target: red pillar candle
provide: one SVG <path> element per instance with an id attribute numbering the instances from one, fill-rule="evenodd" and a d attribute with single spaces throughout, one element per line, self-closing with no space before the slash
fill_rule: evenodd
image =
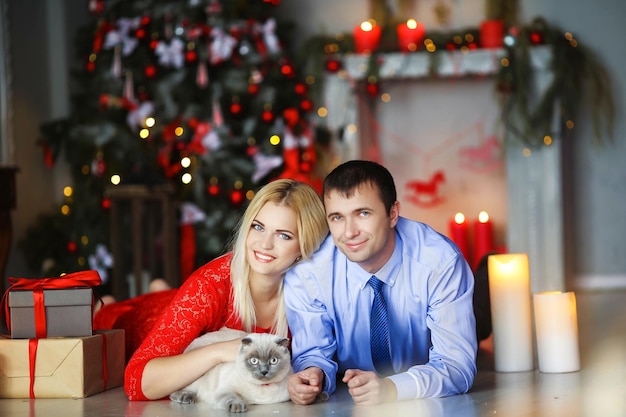
<path id="1" fill-rule="evenodd" d="M 355 53 L 372 53 L 377 49 L 380 39 L 382 31 L 380 26 L 376 25 L 375 21 L 371 20 L 369 21 L 365 21 L 354 28 Z"/>
<path id="2" fill-rule="evenodd" d="M 473 267 L 476 268 L 481 258 L 486 254 L 493 251 L 493 225 L 487 212 L 481 211 L 476 222 L 474 224 L 474 258 Z"/>
<path id="3" fill-rule="evenodd" d="M 464 256 L 466 260 L 470 261 L 468 241 L 468 227 L 464 214 L 459 212 L 455 214 L 453 218 L 450 222 L 450 237 L 457 246 Z"/>
<path id="4" fill-rule="evenodd" d="M 404 52 L 412 52 L 420 49 L 425 35 L 425 26 L 420 22 L 418 22 L 414 19 L 410 19 L 406 22 L 402 23 L 397 26 L 397 37 L 400 50 Z"/>
<path id="5" fill-rule="evenodd" d="M 482 48 L 499 48 L 503 46 L 504 38 L 504 21 L 497 19 L 480 22 L 480 43 Z"/>

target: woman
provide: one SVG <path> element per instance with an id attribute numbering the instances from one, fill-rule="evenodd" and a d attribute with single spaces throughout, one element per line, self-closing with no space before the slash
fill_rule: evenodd
<path id="1" fill-rule="evenodd" d="M 218 343 L 185 353 L 184 349 L 193 339 L 207 332 L 215 331 L 225 326 L 250 332 L 269 332 L 284 336 L 289 335 L 282 295 L 284 272 L 301 259 L 310 257 L 327 235 L 328 229 L 322 203 L 316 191 L 310 185 L 287 179 L 273 181 L 263 187 L 251 201 L 242 218 L 232 244 L 232 251 L 202 266 L 189 277 L 179 289 L 137 297 L 173 297 L 130 360 L 125 371 L 125 390 L 129 400 L 149 400 L 162 398 L 187 385 L 221 362 L 234 361 L 241 340 Z M 141 324 L 142 318 L 149 316 L 139 308 L 143 302 L 130 301 L 134 306 L 123 314 L 135 324 Z M 108 307 L 112 309 L 122 301 L 103 308 L 97 315 L 105 315 Z"/>

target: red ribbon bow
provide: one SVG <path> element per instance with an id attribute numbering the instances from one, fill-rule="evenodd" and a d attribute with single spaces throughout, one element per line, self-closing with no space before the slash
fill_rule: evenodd
<path id="1" fill-rule="evenodd" d="M 93 287 L 101 284 L 101 279 L 97 271 L 93 270 L 88 270 L 67 274 L 60 277 L 38 279 L 9 277 L 8 281 L 10 285 L 3 296 L 1 304 L 2 304 L 8 329 L 10 332 L 10 314 L 8 302 L 8 295 L 10 291 L 19 290 L 33 290 L 35 318 L 36 338 L 46 337 L 46 324 L 44 298 L 43 291 L 47 289 L 62 289 L 78 287 Z"/>

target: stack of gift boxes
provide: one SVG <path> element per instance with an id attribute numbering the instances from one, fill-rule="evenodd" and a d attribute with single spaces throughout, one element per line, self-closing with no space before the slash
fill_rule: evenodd
<path id="1" fill-rule="evenodd" d="M 93 287 L 100 284 L 100 277 L 96 271 L 82 271 L 55 278 L 32 279 L 22 278 L 9 278 L 10 285 L 2 299 L 2 308 L 6 321 L 8 333 L 0 335 L 0 398 L 83 398 L 122 385 L 125 362 L 124 330 L 92 331 L 94 298 Z"/>

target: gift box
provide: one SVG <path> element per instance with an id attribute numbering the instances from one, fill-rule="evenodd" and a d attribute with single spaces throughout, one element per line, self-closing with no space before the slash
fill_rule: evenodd
<path id="1" fill-rule="evenodd" d="M 116 329 L 114 330 L 100 331 L 91 336 L 72 338 L 12 339 L 7 336 L 0 338 L 0 398 L 83 398 L 122 385 L 125 362 L 125 339 L 124 330 Z"/>
<path id="2" fill-rule="evenodd" d="M 61 277 L 37 279 L 21 278 L 9 278 L 10 286 L 5 293 L 2 300 L 2 310 L 5 314 L 6 324 L 12 338 L 78 337 L 92 336 L 93 298 L 92 287 L 100 284 L 101 280 L 97 271 L 89 270 L 65 275 Z"/>
<path id="3" fill-rule="evenodd" d="M 93 292 L 91 288 L 77 288 L 73 289 L 43 290 L 46 328 L 46 337 L 79 337 L 92 335 L 92 308 Z M 10 311 L 10 326 L 12 338 L 37 338 L 36 330 L 35 309 L 35 300 L 33 291 L 10 291 L 8 297 L 8 303 Z"/>

